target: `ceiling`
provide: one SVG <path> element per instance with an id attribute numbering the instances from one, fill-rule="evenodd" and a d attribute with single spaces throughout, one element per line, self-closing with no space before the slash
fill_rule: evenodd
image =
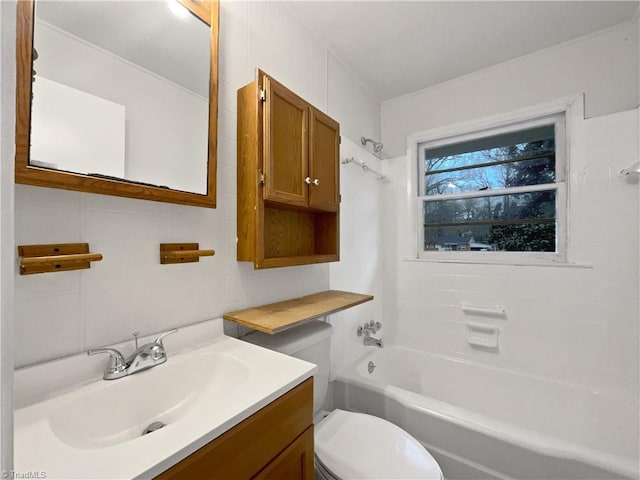
<path id="1" fill-rule="evenodd" d="M 290 5 L 301 19 L 371 90 L 380 101 L 417 91 L 526 54 L 577 38 L 631 19 L 638 13 L 639 1 L 303 1 L 289 0 Z"/>
<path id="2" fill-rule="evenodd" d="M 204 22 L 192 15 L 177 16 L 164 1 L 59 1 L 38 1 L 35 17 L 114 54 L 204 97 L 209 95 L 210 29 Z M 36 24 L 36 37 L 39 30 Z"/>

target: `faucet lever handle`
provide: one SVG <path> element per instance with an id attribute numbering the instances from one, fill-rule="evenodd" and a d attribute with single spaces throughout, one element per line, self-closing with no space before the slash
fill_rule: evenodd
<path id="1" fill-rule="evenodd" d="M 163 333 L 158 336 L 154 341 L 154 343 L 156 343 L 164 347 L 163 343 L 163 339 L 167 336 L 174 333 L 178 332 L 178 328 L 176 328 L 169 331 Z"/>
<path id="2" fill-rule="evenodd" d="M 109 354 L 110 358 L 108 366 L 107 371 L 114 373 L 121 372 L 126 370 L 126 362 L 123 355 L 119 351 L 115 349 L 109 348 L 97 348 L 99 349 L 88 350 L 86 355 L 90 356 L 104 353 Z"/>

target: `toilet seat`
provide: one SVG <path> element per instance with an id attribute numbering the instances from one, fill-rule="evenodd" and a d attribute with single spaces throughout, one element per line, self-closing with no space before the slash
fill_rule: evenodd
<path id="1" fill-rule="evenodd" d="M 442 479 L 442 473 L 436 461 L 431 455 L 416 439 L 400 428 L 390 422 L 375 416 L 336 409 L 315 427 L 316 466 L 325 478 L 333 480 L 368 479 L 407 479 L 438 480 Z"/>

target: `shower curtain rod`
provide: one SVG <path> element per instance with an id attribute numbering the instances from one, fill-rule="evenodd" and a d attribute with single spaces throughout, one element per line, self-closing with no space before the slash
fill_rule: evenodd
<path id="1" fill-rule="evenodd" d="M 342 159 L 341 164 L 348 164 L 352 163 L 356 165 L 361 167 L 364 172 L 369 172 L 375 175 L 379 181 L 384 181 L 388 179 L 386 176 L 369 167 L 365 161 L 358 160 L 353 157 Z"/>

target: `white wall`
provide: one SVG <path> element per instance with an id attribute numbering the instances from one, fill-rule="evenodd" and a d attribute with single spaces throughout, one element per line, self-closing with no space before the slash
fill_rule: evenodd
<path id="1" fill-rule="evenodd" d="M 380 182 L 374 174 L 364 172 L 360 167 L 353 164 L 341 165 L 340 179 L 342 200 L 340 219 L 341 243 L 341 262 L 330 264 L 330 289 L 345 290 L 374 295 L 375 300 L 330 316 L 330 322 L 335 330 L 332 339 L 332 378 L 341 369 L 362 356 L 371 348 L 363 346 L 363 337 L 357 337 L 356 332 L 358 326 L 371 320 L 383 323 L 383 328 L 375 337 L 384 337 L 387 331 L 384 327 L 387 323 L 382 313 L 384 303 L 387 297 L 382 287 L 383 274 L 382 259 L 385 254 L 382 244 L 382 195 L 391 185 L 387 182 Z M 359 161 L 363 161 L 374 170 L 381 172 L 381 160 L 363 150 L 362 146 L 343 139 L 341 147 L 341 159 L 353 157 Z"/>
<path id="2" fill-rule="evenodd" d="M 14 176 L 15 88 L 15 1 L 0 2 L 0 43 L 2 47 L 0 54 L 0 225 L 0 472 L 11 471 L 13 464 L 13 328 L 14 320 L 14 285 L 13 270 L 15 250 L 14 237 L 14 189 L 13 180 Z"/>
<path id="3" fill-rule="evenodd" d="M 333 56 L 328 55 L 328 79 L 329 110 L 331 115 L 337 118 L 351 118 L 359 120 L 340 125 L 342 135 L 352 139 L 359 145 L 361 136 L 376 139 L 380 139 L 380 105 L 375 102 L 370 101 L 368 90 L 364 89 L 362 84 L 357 78 L 350 74 L 350 70 Z"/>
<path id="4" fill-rule="evenodd" d="M 442 84 L 428 89 L 383 102 L 381 110 L 382 140 L 385 146 L 385 153 L 390 157 L 404 155 L 407 147 L 406 138 L 408 134 L 471 119 L 479 118 L 580 93 L 586 93 L 585 111 L 588 118 L 637 107 L 640 101 L 638 79 L 640 71 L 638 49 L 638 18 L 634 21 L 574 41 L 537 52 Z"/>
<path id="5" fill-rule="evenodd" d="M 398 344 L 476 362 L 495 365 L 528 374 L 616 391 L 638 399 L 639 365 L 639 194 L 638 179 L 622 178 L 616 172 L 636 161 L 639 155 L 637 95 L 638 89 L 637 21 L 586 40 L 548 50 L 438 86 L 410 97 L 387 101 L 383 106 L 383 139 L 403 152 L 406 148 L 405 134 L 511 111 L 585 90 L 587 111 L 594 118 L 579 120 L 571 143 L 569 205 L 569 259 L 584 268 L 465 264 L 403 260 L 411 255 L 408 246 L 410 242 L 410 166 L 406 155 L 382 163 L 392 180 L 391 188 L 384 195 L 384 249 L 392 253 L 384 260 L 385 319 L 393 318 L 387 334 Z M 466 343 L 466 320 L 475 319 L 464 315 L 459 306 L 464 301 L 477 305 L 505 305 L 508 314 L 506 319 L 491 319 L 502 330 L 500 352 L 475 349 Z M 415 112 L 421 109 L 425 113 L 420 120 Z M 568 66 L 559 72 L 556 68 L 566 62 Z M 594 65 L 584 71 L 589 58 Z M 534 77 L 552 80 L 532 82 Z"/>
<path id="6" fill-rule="evenodd" d="M 86 241 L 90 243 L 91 250 L 103 253 L 104 259 L 89 270 L 19 277 L 15 268 L 16 294 L 16 363 L 26 365 L 126 339 L 134 331 L 150 333 L 215 317 L 227 311 L 304 295 L 329 288 L 329 264 L 257 271 L 249 263 L 236 263 L 236 89 L 255 79 L 255 67 L 261 68 L 340 122 L 343 131 L 358 135 L 378 135 L 378 119 L 367 114 L 377 108 L 371 96 L 361 88 L 351 100 L 352 108 L 339 110 L 345 91 L 353 92 L 359 84 L 337 64 L 335 70 L 328 67 L 333 61 L 324 44 L 305 29 L 285 5 L 275 2 L 222 1 L 221 6 L 220 39 L 220 77 L 218 179 L 218 208 L 214 210 L 25 186 L 16 186 L 16 244 Z M 159 242 L 198 241 L 202 248 L 214 248 L 217 254 L 196 264 L 158 265 Z M 227 333 L 238 334 L 235 324 L 227 324 Z"/>

